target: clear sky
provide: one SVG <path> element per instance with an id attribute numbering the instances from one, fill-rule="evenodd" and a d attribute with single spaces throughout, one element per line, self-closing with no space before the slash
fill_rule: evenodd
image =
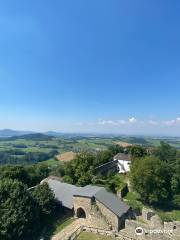
<path id="1" fill-rule="evenodd" d="M 149 1 L 139 0 L 61 0 L 33 0 L 29 1 L 19 0 L 0 0 L 0 128 L 7 128 L 42 131 L 51 130 L 70 132 L 94 132 L 140 134 L 173 134 L 180 135 L 180 0 L 153 0 Z"/>

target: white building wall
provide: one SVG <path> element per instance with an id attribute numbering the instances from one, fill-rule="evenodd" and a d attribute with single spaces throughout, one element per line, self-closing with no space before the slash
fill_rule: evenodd
<path id="1" fill-rule="evenodd" d="M 131 161 L 123 160 L 118 160 L 118 163 L 119 173 L 125 173 L 130 171 L 130 165 Z"/>

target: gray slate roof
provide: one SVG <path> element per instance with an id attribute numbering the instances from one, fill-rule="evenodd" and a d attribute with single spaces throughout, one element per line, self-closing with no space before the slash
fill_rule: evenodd
<path id="1" fill-rule="evenodd" d="M 127 212 L 127 211 L 131 208 L 127 205 L 122 201 L 114 194 L 108 192 L 104 189 L 102 189 L 95 194 L 95 198 L 110 210 L 119 217 L 120 217 Z"/>
<path id="2" fill-rule="evenodd" d="M 73 196 L 89 197 L 90 198 L 94 197 L 111 211 L 119 217 L 120 217 L 130 209 L 131 208 L 127 205 L 120 199 L 114 194 L 107 192 L 105 188 L 96 186 L 88 185 L 84 187 L 77 187 L 74 185 L 63 183 L 56 179 L 46 179 L 45 181 L 47 182 L 49 186 L 53 191 L 55 195 L 55 197 L 61 204 L 63 206 L 69 209 L 73 209 Z"/>
<path id="3" fill-rule="evenodd" d="M 55 195 L 55 197 L 61 204 L 63 206 L 70 209 L 73 209 L 73 195 L 74 195 L 76 191 L 81 189 L 81 187 L 77 187 L 74 185 L 69 184 L 60 182 L 61 181 L 49 179 L 48 178 L 47 182 L 49 186 L 53 191 Z"/>
<path id="4" fill-rule="evenodd" d="M 96 193 L 101 190 L 105 188 L 101 187 L 95 186 L 90 185 L 88 185 L 82 188 L 79 188 L 74 194 L 74 196 L 79 196 L 88 197 L 92 198 L 91 197 L 95 196 Z"/>
<path id="5" fill-rule="evenodd" d="M 129 154 L 122 153 L 118 153 L 118 154 L 114 156 L 114 160 L 122 160 L 131 161 L 131 155 Z"/>

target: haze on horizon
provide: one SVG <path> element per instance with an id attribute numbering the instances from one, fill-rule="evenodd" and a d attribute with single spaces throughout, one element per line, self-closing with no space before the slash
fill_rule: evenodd
<path id="1" fill-rule="evenodd" d="M 116 133 L 125 134 L 147 134 L 180 135 L 180 113 L 179 109 L 180 103 L 180 27 L 180 4 L 179 0 L 171 1 L 155 0 L 149 1 L 137 0 L 121 1 L 96 0 L 86 1 L 81 0 L 53 1 L 41 0 L 37 1 L 9 0 L 1 0 L 0 5 L 0 102 L 0 129 L 7 128 L 21 130 L 75 132 Z"/>

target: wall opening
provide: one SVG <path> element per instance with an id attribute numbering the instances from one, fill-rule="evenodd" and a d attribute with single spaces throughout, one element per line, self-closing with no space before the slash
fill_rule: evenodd
<path id="1" fill-rule="evenodd" d="M 82 208 L 78 208 L 77 211 L 77 217 L 80 218 L 86 218 L 86 214 L 84 210 Z"/>

